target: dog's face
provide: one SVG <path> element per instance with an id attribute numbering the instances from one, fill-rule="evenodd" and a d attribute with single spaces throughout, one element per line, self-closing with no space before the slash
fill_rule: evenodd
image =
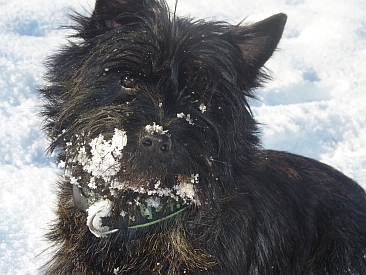
<path id="1" fill-rule="evenodd" d="M 286 19 L 284 15 L 277 15 L 253 25 L 239 26 L 178 18 L 169 12 L 165 4 L 151 0 L 98 0 L 93 14 L 90 18 L 78 17 L 78 39 L 53 58 L 50 64 L 49 78 L 51 85 L 42 91 L 47 100 L 45 114 L 49 120 L 47 125 L 52 141 L 51 150 L 58 148 L 60 152 L 59 159 L 66 171 L 66 184 L 72 184 L 75 207 L 87 213 L 87 223 L 90 230 L 97 237 L 123 231 L 151 228 L 158 230 L 174 219 L 176 224 L 180 218 L 199 217 L 199 213 L 215 209 L 224 195 L 230 196 L 236 187 L 232 178 L 238 160 L 249 167 L 258 147 L 257 126 L 251 115 L 247 102 L 248 97 L 253 97 L 252 92 L 265 77 L 261 68 L 274 51 L 281 36 Z M 131 238 L 136 238 L 134 234 L 126 233 Z"/>

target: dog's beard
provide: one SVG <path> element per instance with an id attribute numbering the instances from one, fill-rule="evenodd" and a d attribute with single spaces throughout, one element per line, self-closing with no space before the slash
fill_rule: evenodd
<path id="1" fill-rule="evenodd" d="M 81 134 L 75 137 L 74 141 L 66 143 L 66 159 L 65 166 L 66 176 L 73 186 L 74 200 L 77 207 L 88 213 L 87 224 L 91 232 L 99 238 L 116 232 L 122 229 L 132 229 L 152 226 L 175 216 L 192 206 L 197 207 L 201 205 L 197 187 L 200 180 L 199 173 L 172 174 L 157 172 L 147 172 L 140 169 L 126 169 L 125 158 L 129 154 L 125 152 L 128 141 L 127 132 L 116 128 L 113 135 L 109 139 L 100 134 L 93 138 L 85 134 Z M 155 125 L 145 128 L 150 131 L 164 132 L 163 127 Z"/>

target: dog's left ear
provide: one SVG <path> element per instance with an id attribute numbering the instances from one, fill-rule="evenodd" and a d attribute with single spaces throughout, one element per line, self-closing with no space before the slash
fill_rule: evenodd
<path id="1" fill-rule="evenodd" d="M 240 49 L 244 58 L 249 66 L 253 67 L 258 70 L 260 69 L 271 56 L 275 50 L 281 38 L 287 20 L 287 16 L 281 13 L 280 14 L 274 15 L 266 19 L 250 25 L 244 26 L 238 26 L 229 32 L 224 34 L 224 39 L 226 39 L 230 42 L 236 44 Z"/>

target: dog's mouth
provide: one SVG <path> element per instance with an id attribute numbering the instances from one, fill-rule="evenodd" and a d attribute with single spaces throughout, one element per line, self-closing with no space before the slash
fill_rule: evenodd
<path id="1" fill-rule="evenodd" d="M 87 225 L 91 233 L 98 237 L 105 237 L 111 234 L 116 233 L 121 230 L 125 231 L 129 231 L 152 227 L 170 219 L 175 218 L 190 207 L 190 205 L 184 204 L 170 200 L 166 200 L 158 197 L 148 197 L 143 204 L 143 202 L 136 203 L 136 201 L 130 202 L 121 210 L 118 216 L 118 219 L 111 217 L 115 211 L 113 202 L 108 199 L 102 200 L 90 206 L 87 210 L 88 214 Z"/>
<path id="2" fill-rule="evenodd" d="M 155 171 L 150 173 L 135 171 L 131 172 L 124 168 L 124 149 L 127 144 L 127 135 L 125 131 L 116 128 L 112 137 L 106 138 L 101 134 L 93 139 L 85 135 L 76 136 L 74 141 L 67 144 L 67 153 L 69 154 L 67 159 L 66 174 L 73 185 L 73 198 L 76 207 L 88 213 L 87 224 L 91 232 L 97 237 L 101 237 L 125 230 L 135 230 L 154 226 L 168 220 L 175 219 L 191 206 L 199 206 L 201 203 L 198 197 L 199 174 L 182 173 L 182 174 Z M 164 130 L 154 124 L 153 133 Z"/>
<path id="3" fill-rule="evenodd" d="M 159 181 L 155 183 L 153 188 L 135 187 L 124 184 L 122 189 L 110 189 L 110 196 L 101 196 L 92 190 L 83 188 L 75 184 L 73 186 L 73 196 L 75 205 L 80 209 L 88 213 L 87 221 L 87 225 L 91 233 L 98 237 L 104 237 L 122 230 L 126 231 L 138 230 L 144 228 L 151 228 L 169 220 L 176 219 L 184 212 L 193 206 L 198 206 L 201 204 L 198 198 L 196 185 L 199 175 L 177 176 L 175 183 L 171 188 L 161 187 Z"/>

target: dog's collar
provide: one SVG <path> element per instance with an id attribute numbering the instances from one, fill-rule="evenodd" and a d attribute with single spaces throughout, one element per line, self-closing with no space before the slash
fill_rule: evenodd
<path id="1" fill-rule="evenodd" d="M 97 215 L 97 213 L 95 213 L 90 217 L 92 218 L 88 218 L 88 225 L 89 229 L 95 236 L 100 237 L 104 237 L 111 234 L 118 232 L 119 230 L 118 228 L 111 230 L 103 231 L 98 228 L 95 228 L 93 222 Z M 161 222 L 165 220 L 169 219 L 179 214 L 191 206 L 187 206 L 171 214 L 151 222 L 136 225 L 127 227 L 127 229 L 135 229 L 147 227 Z"/>
<path id="2" fill-rule="evenodd" d="M 163 221 L 171 218 L 177 215 L 186 210 L 186 209 L 190 207 L 188 206 L 185 207 L 171 214 L 161 218 L 147 223 L 135 225 L 133 226 L 129 226 L 128 229 L 134 229 L 146 227 L 159 223 Z"/>
<path id="3" fill-rule="evenodd" d="M 90 205 L 89 205 L 87 197 L 84 194 L 82 188 L 76 185 L 73 185 L 73 196 L 74 202 L 77 208 L 84 211 L 88 211 Z M 190 205 L 185 206 L 185 207 L 178 210 L 177 211 L 170 214 L 161 218 L 146 223 L 134 225 L 132 226 L 128 226 L 127 229 L 135 229 L 147 227 L 157 224 L 161 222 L 169 219 L 176 216 L 184 211 L 190 207 Z M 115 229 L 106 231 L 102 231 L 99 229 L 94 227 L 93 222 L 94 218 L 96 217 L 96 213 L 93 213 L 95 214 L 90 217 L 92 218 L 88 218 L 89 222 L 88 221 L 88 226 L 90 230 L 95 236 L 99 237 L 108 235 L 116 232 L 120 230 L 119 229 Z M 178 207 L 179 209 L 180 207 L 180 203 Z M 170 209 L 173 210 L 173 208 Z"/>

